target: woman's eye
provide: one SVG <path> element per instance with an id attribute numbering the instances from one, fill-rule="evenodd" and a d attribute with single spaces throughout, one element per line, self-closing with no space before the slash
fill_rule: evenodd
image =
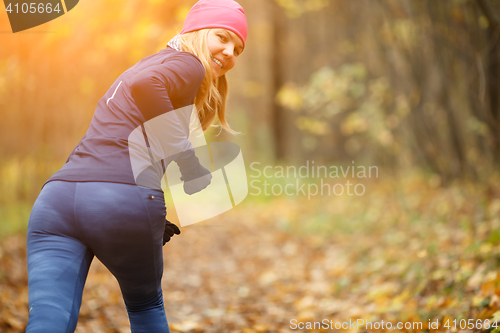
<path id="1" fill-rule="evenodd" d="M 225 41 L 225 36 L 222 35 L 218 35 L 218 37 L 222 40 L 220 41 Z"/>

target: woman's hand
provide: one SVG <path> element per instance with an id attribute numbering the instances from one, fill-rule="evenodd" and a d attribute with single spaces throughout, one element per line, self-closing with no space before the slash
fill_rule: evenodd
<path id="1" fill-rule="evenodd" d="M 180 233 L 180 229 L 174 224 L 167 220 L 165 220 L 165 228 L 163 238 L 163 245 L 164 245 L 175 235 L 173 234 L 179 235 Z"/>
<path id="2" fill-rule="evenodd" d="M 181 168 L 182 177 L 180 179 L 184 182 L 183 187 L 186 194 L 191 195 L 200 191 L 207 187 L 211 182 L 212 177 L 211 172 L 201 165 L 196 158 L 196 163 L 193 167 L 189 168 Z"/>
<path id="3" fill-rule="evenodd" d="M 210 172 L 206 169 L 202 167 L 201 168 L 205 169 L 207 173 L 202 176 L 188 181 L 184 181 L 183 187 L 186 194 L 191 195 L 200 191 L 207 187 L 211 182 L 212 176 Z"/>

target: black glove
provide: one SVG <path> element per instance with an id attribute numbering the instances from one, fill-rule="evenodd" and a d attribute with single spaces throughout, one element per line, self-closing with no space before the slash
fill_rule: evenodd
<path id="1" fill-rule="evenodd" d="M 189 174 L 185 178 L 184 174 L 180 179 L 184 182 L 183 186 L 185 194 L 191 195 L 200 191 L 206 188 L 211 183 L 212 175 L 209 171 L 200 164 L 199 164 L 195 171 Z"/>
<path id="2" fill-rule="evenodd" d="M 165 228 L 163 238 L 163 245 L 165 245 L 170 239 L 170 238 L 174 236 L 174 234 L 179 235 L 181 231 L 180 230 L 176 225 L 167 220 L 165 220 Z"/>
<path id="3" fill-rule="evenodd" d="M 184 182 L 183 186 L 186 194 L 191 195 L 200 191 L 207 187 L 211 182 L 212 176 L 211 172 L 201 165 L 198 158 L 195 156 L 194 149 L 190 149 L 178 154 L 177 153 L 174 159 L 178 165 L 182 176 L 180 180 Z"/>

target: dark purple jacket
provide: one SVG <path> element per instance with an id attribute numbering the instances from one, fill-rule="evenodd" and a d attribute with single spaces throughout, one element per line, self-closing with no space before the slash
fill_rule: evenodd
<path id="1" fill-rule="evenodd" d="M 194 104 L 194 100 L 205 74 L 204 67 L 196 56 L 187 52 L 179 52 L 168 47 L 143 59 L 120 75 L 103 97 L 99 101 L 88 130 L 85 135 L 72 152 L 63 167 L 46 182 L 57 180 L 79 182 L 93 181 L 132 184 L 136 184 L 132 170 L 129 154 L 128 139 L 132 131 L 149 120 L 170 111 Z M 196 159 L 192 150 L 187 154 L 173 158 L 180 166 L 182 161 Z M 185 127 L 190 124 L 178 124 Z"/>

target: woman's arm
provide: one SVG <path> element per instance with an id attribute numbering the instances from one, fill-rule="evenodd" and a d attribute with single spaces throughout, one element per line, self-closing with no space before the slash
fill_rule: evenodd
<path id="1" fill-rule="evenodd" d="M 173 98 L 177 101 L 176 109 L 194 104 L 195 97 L 202 82 L 205 74 L 203 66 L 199 60 L 194 56 L 187 53 L 182 53 L 178 55 L 170 58 L 162 64 L 149 67 L 141 71 L 132 77 L 130 84 L 131 90 L 131 94 L 138 108 L 147 120 L 151 119 L 161 114 L 174 110 L 172 103 Z"/>
<path id="2" fill-rule="evenodd" d="M 198 59 L 192 56 L 183 55 L 183 61 L 176 59 L 170 59 L 163 64 L 150 67 L 138 73 L 134 76 L 130 85 L 131 89 L 131 94 L 138 108 L 147 120 L 144 124 L 144 135 L 151 159 L 154 164 L 167 157 L 178 164 L 182 175 L 182 180 L 186 182 L 202 177 L 209 182 L 203 181 L 203 187 L 198 189 L 199 191 L 210 183 L 211 173 L 201 165 L 195 154 L 192 146 L 188 139 L 189 135 L 189 117 L 194 99 L 203 79 L 204 71 L 202 66 Z M 177 108 L 173 113 L 174 108 L 172 100 L 176 101 Z M 185 192 L 191 194 L 197 191 L 190 189 Z"/>

